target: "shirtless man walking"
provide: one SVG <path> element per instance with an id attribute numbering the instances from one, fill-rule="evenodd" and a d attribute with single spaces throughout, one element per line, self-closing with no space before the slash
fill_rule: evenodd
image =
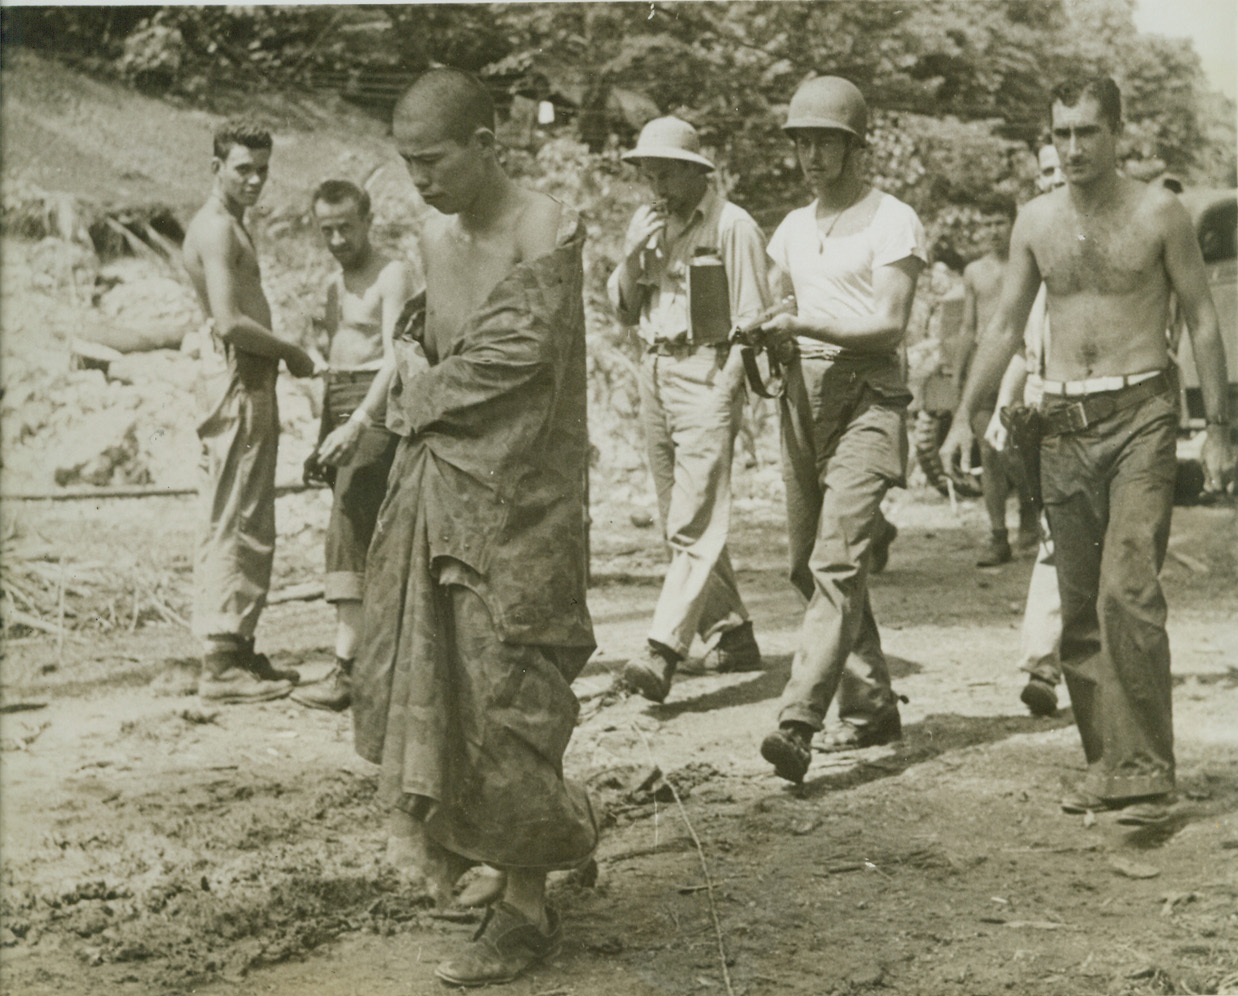
<path id="1" fill-rule="evenodd" d="M 314 216 L 327 249 L 342 267 L 332 278 L 326 292 L 325 325 L 329 338 L 329 366 L 324 403 L 330 431 L 315 453 L 317 461 L 337 468 L 333 485 L 334 502 L 327 532 L 325 600 L 336 605 L 335 665 L 324 680 L 298 689 L 292 698 L 302 705 L 335 711 L 347 709 L 351 701 L 350 680 L 362 619 L 362 597 L 366 556 L 386 487 L 398 437 L 386 429 L 387 394 L 395 372 L 392 338 L 398 317 L 414 286 L 408 263 L 393 259 L 374 249 L 370 241 L 371 209 L 369 194 L 348 181 L 328 180 L 319 186 L 312 198 Z"/>
<path id="2" fill-rule="evenodd" d="M 199 696 L 222 704 L 264 701 L 288 695 L 298 677 L 296 671 L 275 669 L 264 655 L 254 653 L 254 632 L 269 589 L 275 542 L 275 476 L 279 423 L 274 384 L 281 359 L 295 377 L 315 375 L 315 360 L 296 345 L 273 335 L 270 308 L 264 293 L 254 245 L 244 223 L 244 211 L 256 203 L 267 180 L 272 141 L 270 133 L 247 121 L 226 122 L 214 136 L 212 193 L 190 223 L 183 246 L 184 263 L 208 320 L 202 336 L 202 361 L 198 394 L 203 416 L 197 430 L 203 446 L 202 529 L 195 558 L 193 632 L 204 641 L 204 661 Z"/>
<path id="3" fill-rule="evenodd" d="M 990 567 L 1007 563 L 1013 558 L 1006 523 L 1007 500 L 1013 489 L 1018 497 L 1020 518 L 1018 545 L 1023 548 L 1034 547 L 1038 539 L 1036 510 L 1007 458 L 983 437 L 996 406 L 996 389 L 986 393 L 979 403 L 972 429 L 979 440 L 983 471 L 983 497 L 990 524 L 990 539 L 977 561 L 977 566 Z M 964 383 L 971 360 L 996 306 L 1008 257 L 1011 229 L 1015 213 L 1014 202 L 1008 202 L 990 215 L 985 226 L 988 248 L 984 255 L 968 264 L 963 271 L 965 297 L 962 330 L 964 345 L 956 365 L 959 387 Z"/>
<path id="4" fill-rule="evenodd" d="M 984 386 L 995 381 L 1021 343 L 1023 331 L 1042 280 L 1046 287 L 1053 346 L 1046 359 L 1041 414 L 1041 484 L 1055 549 L 1062 610 L 1061 661 L 1089 769 L 1083 781 L 1061 801 L 1067 813 L 1119 810 L 1118 821 L 1132 826 L 1167 820 L 1175 782 L 1167 608 L 1158 577 L 1168 542 L 1175 474 L 1176 405 L 1165 336 L 1171 293 L 1176 298 L 1196 355 L 1208 427 L 1202 456 L 1209 489 L 1223 489 L 1234 466 L 1228 424 L 1224 349 L 1199 247 L 1187 213 L 1171 191 L 1121 176 L 1116 169 L 1121 120 L 1121 95 L 1111 78 L 1070 79 L 1054 90 L 1050 127 L 1068 185 L 1026 204 L 1014 227 L 1009 265 L 996 313 L 979 351 L 941 458 L 966 463 L 972 441 L 971 419 Z"/>
<path id="5" fill-rule="evenodd" d="M 387 422 L 401 437 L 368 563 L 363 633 L 352 684 L 357 751 L 380 766 L 379 796 L 392 810 L 393 838 L 405 840 L 441 893 L 470 864 L 483 863 L 504 873 L 496 900 L 474 942 L 436 971 L 451 986 L 505 983 L 559 950 L 560 920 L 545 904 L 546 873 L 587 863 L 597 842 L 597 824 L 584 789 L 564 779 L 562 759 L 580 708 L 569 686 L 595 647 L 585 593 L 584 492 L 587 450 L 582 223 L 570 207 L 511 181 L 496 156 L 494 106 L 485 86 L 465 72 L 437 68 L 426 73 L 398 101 L 393 122 L 394 141 L 430 213 L 422 233 L 427 289 L 405 308 L 395 342 L 398 372 Z M 422 349 L 429 368 L 406 365 L 403 353 Z"/>

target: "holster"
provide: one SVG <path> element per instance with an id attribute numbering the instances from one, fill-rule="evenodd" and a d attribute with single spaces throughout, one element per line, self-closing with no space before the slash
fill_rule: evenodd
<path id="1" fill-rule="evenodd" d="M 1044 420 L 1040 410 L 1022 405 L 1014 405 L 1002 408 L 1000 418 L 1008 433 L 1007 445 L 1022 466 L 1029 495 L 1038 512 L 1043 505 L 1040 471 L 1041 455 L 1041 442 L 1044 435 Z"/>
<path id="2" fill-rule="evenodd" d="M 318 436 L 313 448 L 303 464 L 302 481 L 307 486 L 323 486 L 334 489 L 336 477 L 336 468 L 320 462 L 318 458 L 318 449 L 329 434 L 333 427 L 332 422 L 330 399 L 330 381 L 324 386 L 324 394 Z"/>

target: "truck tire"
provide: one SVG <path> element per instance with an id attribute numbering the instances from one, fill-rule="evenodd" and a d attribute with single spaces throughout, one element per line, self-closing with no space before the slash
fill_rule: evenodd
<path id="1" fill-rule="evenodd" d="M 976 498 L 982 494 L 982 482 L 979 475 L 970 475 L 966 478 L 948 473 L 939 456 L 939 449 L 949 430 L 952 419 L 951 413 L 922 411 L 917 412 L 913 428 L 913 441 L 917 462 L 930 484 L 946 497 L 949 493 L 948 480 L 953 482 L 956 497 Z M 979 467 L 978 447 L 973 447 L 973 466 Z"/>

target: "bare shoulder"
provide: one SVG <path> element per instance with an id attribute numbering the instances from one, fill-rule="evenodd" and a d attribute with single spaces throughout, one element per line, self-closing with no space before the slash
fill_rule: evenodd
<path id="1" fill-rule="evenodd" d="M 522 188 L 522 205 L 518 222 L 517 241 L 521 257 L 525 259 L 533 259 L 552 252 L 556 246 L 563 206 L 560 202 L 538 191 Z"/>
<path id="2" fill-rule="evenodd" d="M 1048 225 L 1055 224 L 1068 210 L 1068 199 L 1066 187 L 1061 188 L 1039 195 L 1022 206 L 1016 215 L 1015 228 L 1021 228 L 1026 232 L 1035 231 Z"/>
<path id="3" fill-rule="evenodd" d="M 1146 184 L 1130 180 L 1129 203 L 1139 214 L 1151 219 L 1160 227 L 1169 230 L 1176 226 L 1189 225 L 1189 215 L 1177 195 L 1158 183 Z"/>
<path id="4" fill-rule="evenodd" d="M 208 201 L 194 216 L 187 228 L 183 244 L 184 251 L 187 257 L 199 259 L 231 250 L 236 238 L 232 218 Z"/>
<path id="5" fill-rule="evenodd" d="M 380 288 L 384 293 L 406 293 L 413 283 L 413 269 L 409 261 L 400 257 L 385 257 L 381 258 L 378 280 Z"/>

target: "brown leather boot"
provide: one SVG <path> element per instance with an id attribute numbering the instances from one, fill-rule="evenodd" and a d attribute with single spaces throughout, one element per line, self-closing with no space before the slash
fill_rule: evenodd
<path id="1" fill-rule="evenodd" d="M 300 688 L 292 696 L 292 700 L 307 707 L 338 712 L 348 709 L 351 704 L 351 673 L 353 661 L 336 657 L 336 664 L 323 679 Z"/>

